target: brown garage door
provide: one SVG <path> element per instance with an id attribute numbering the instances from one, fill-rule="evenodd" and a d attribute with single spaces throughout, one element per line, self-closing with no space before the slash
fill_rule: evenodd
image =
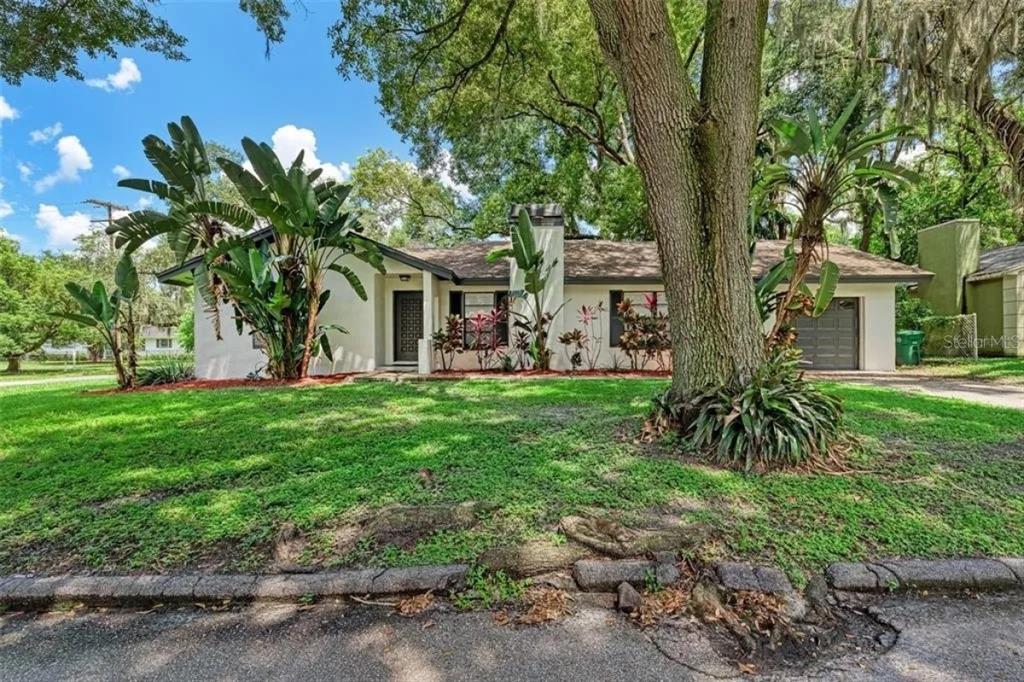
<path id="1" fill-rule="evenodd" d="M 813 369 L 846 370 L 859 368 L 859 301 L 855 298 L 835 298 L 824 314 L 817 318 L 805 317 L 799 318 L 796 324 L 798 333 L 797 346 L 803 350 L 804 366 Z"/>

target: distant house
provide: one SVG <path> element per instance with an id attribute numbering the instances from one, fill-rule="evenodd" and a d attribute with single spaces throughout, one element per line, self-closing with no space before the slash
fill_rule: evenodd
<path id="1" fill-rule="evenodd" d="M 142 340 L 142 346 L 139 351 L 141 356 L 166 355 L 174 355 L 183 353 L 184 349 L 180 346 L 177 336 L 177 326 L 169 326 L 143 325 L 139 335 Z"/>
<path id="2" fill-rule="evenodd" d="M 934 274 L 934 278 L 919 285 L 918 294 L 930 304 L 937 314 L 950 315 L 973 313 L 977 315 L 978 352 L 987 355 L 1024 356 L 1024 243 L 980 251 L 980 225 L 977 219 L 953 220 L 918 232 L 919 264 Z"/>
<path id="3" fill-rule="evenodd" d="M 138 355 L 142 357 L 164 355 L 176 355 L 186 352 L 180 345 L 177 338 L 177 326 L 142 325 L 138 333 L 139 343 Z M 40 350 L 46 357 L 70 360 L 85 361 L 90 358 L 89 349 L 85 344 L 78 343 L 61 346 L 57 346 L 47 343 Z M 101 358 L 110 359 L 109 349 L 103 348 Z"/>
<path id="4" fill-rule="evenodd" d="M 356 297 L 340 275 L 329 273 L 326 286 L 334 292 L 323 312 L 323 322 L 343 325 L 350 333 L 330 333 L 334 361 L 318 358 L 312 373 L 325 374 L 403 366 L 427 374 L 436 368 L 429 338 L 449 314 L 459 314 L 465 319 L 501 305 L 511 291 L 521 288 L 521 275 L 509 260 L 487 263 L 486 254 L 504 242 L 473 242 L 450 248 L 395 248 L 379 245 L 385 258 L 386 274 L 382 274 L 350 256 L 345 263 L 358 273 L 367 291 L 368 301 Z M 604 303 L 604 348 L 598 360 L 599 367 L 627 366 L 617 347 L 622 325 L 613 311 L 623 297 L 641 303 L 646 292 L 664 292 L 657 250 L 655 243 L 565 238 L 563 211 L 556 205 L 530 205 L 536 240 L 549 262 L 556 262 L 543 302 L 544 309 L 555 313 L 549 336 L 552 340 L 577 325 L 577 309 Z M 925 281 L 930 273 L 844 246 L 831 246 L 830 258 L 838 264 L 842 275 L 835 300 L 827 312 L 817 319 L 804 318 L 799 321 L 800 344 L 812 369 L 893 370 L 895 359 L 895 285 Z M 232 323 L 222 324 L 222 339 L 217 341 L 209 316 L 204 314 L 202 297 L 197 295 L 195 321 L 196 374 L 205 378 L 243 377 L 266 364 L 249 333 L 237 334 Z M 764 241 L 757 243 L 751 275 L 757 280 L 782 258 L 786 241 Z M 158 275 L 162 283 L 190 285 L 198 258 Z M 553 368 L 567 370 L 565 359 L 556 351 Z M 474 367 L 474 359 L 468 354 L 459 357 L 462 368 Z M 222 319 L 230 321 L 230 307 L 222 306 Z M 808 282 L 813 286 L 817 273 L 813 270 Z"/>

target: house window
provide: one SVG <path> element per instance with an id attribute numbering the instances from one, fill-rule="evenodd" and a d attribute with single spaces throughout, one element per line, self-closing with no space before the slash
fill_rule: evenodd
<path id="1" fill-rule="evenodd" d="M 468 346 L 473 342 L 472 326 L 467 322 L 477 314 L 486 315 L 496 309 L 508 310 L 510 304 L 508 291 L 484 292 L 474 292 L 452 291 L 449 295 L 449 314 L 461 315 L 463 322 L 464 343 Z M 507 344 L 509 337 L 509 324 L 506 317 L 506 322 L 498 326 L 499 343 Z"/>
<path id="2" fill-rule="evenodd" d="M 172 339 L 166 338 L 156 338 L 156 349 L 171 349 L 173 344 L 172 343 Z"/>
<path id="3" fill-rule="evenodd" d="M 667 315 L 667 300 L 664 291 L 646 291 L 638 290 L 634 291 L 612 290 L 610 294 L 609 337 L 611 347 L 618 347 L 620 339 L 624 331 L 624 326 L 618 311 L 618 305 L 625 299 L 630 300 L 634 308 L 642 315 L 651 315 L 646 303 L 648 296 L 656 296 L 657 302 L 657 311 L 663 315 Z"/>

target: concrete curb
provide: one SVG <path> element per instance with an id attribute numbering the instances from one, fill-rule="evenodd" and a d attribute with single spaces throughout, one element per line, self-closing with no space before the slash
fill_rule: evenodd
<path id="1" fill-rule="evenodd" d="M 367 569 L 305 574 L 258 575 L 254 574 L 205 574 L 118 576 L 69 576 L 47 577 L 14 576 L 0 577 L 0 604 L 23 606 L 44 606 L 55 602 L 70 601 L 96 605 L 135 605 L 205 601 L 257 601 L 292 600 L 307 596 L 318 598 L 353 595 L 385 595 L 454 589 L 463 585 L 469 565 L 453 565 L 379 569 Z"/>
<path id="2" fill-rule="evenodd" d="M 959 559 L 937 560 L 899 559 L 869 563 L 853 562 L 842 562 L 830 564 L 825 573 L 829 585 L 834 589 L 844 591 L 877 593 L 922 590 L 946 592 L 963 590 L 996 591 L 1014 590 L 1024 588 L 1024 558 L 1006 557 L 991 559 Z"/>
<path id="3" fill-rule="evenodd" d="M 233 600 L 238 602 L 294 600 L 304 597 L 322 598 L 358 595 L 391 595 L 432 591 L 442 592 L 463 588 L 469 565 L 450 565 L 376 569 L 361 569 L 305 574 L 197 574 L 122 576 L 0 576 L 0 604 L 37 607 L 64 601 L 117 606 Z M 828 586 L 837 591 L 879 593 L 923 590 L 940 592 L 1017 590 L 1024 588 L 1024 556 L 992 559 L 961 559 L 939 560 L 896 559 L 877 562 L 840 562 L 831 564 L 824 573 Z M 675 553 L 665 552 L 650 560 L 580 560 L 574 563 L 571 577 L 564 575 L 569 587 L 582 590 L 575 595 L 582 602 L 615 603 L 615 591 L 625 583 L 641 589 L 653 582 L 665 586 L 679 578 Z M 724 561 L 715 566 L 716 579 L 723 588 L 736 591 L 757 591 L 784 597 L 788 610 L 797 615 L 807 609 L 802 597 L 779 568 Z M 821 583 L 821 576 L 811 578 Z"/>

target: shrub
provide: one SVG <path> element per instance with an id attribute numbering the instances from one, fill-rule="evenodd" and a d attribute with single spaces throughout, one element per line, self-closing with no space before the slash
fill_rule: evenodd
<path id="1" fill-rule="evenodd" d="M 463 333 L 464 324 L 460 315 L 448 315 L 445 321 L 444 327 L 433 334 L 431 338 L 433 348 L 439 355 L 443 371 L 449 371 L 453 367 L 455 355 L 464 352 Z"/>
<path id="2" fill-rule="evenodd" d="M 467 319 L 470 340 L 467 348 L 475 352 L 478 364 L 480 370 L 488 370 L 501 365 L 502 359 L 507 354 L 507 347 L 502 343 L 499 331 L 500 326 L 506 323 L 507 319 L 505 311 L 500 308 L 496 308 L 486 313 L 478 312 Z"/>
<path id="3" fill-rule="evenodd" d="M 155 363 L 140 370 L 138 376 L 137 384 L 141 386 L 149 386 L 171 384 L 195 379 L 194 368 L 194 362 L 192 356 L 165 356 L 159 358 Z"/>
<path id="4" fill-rule="evenodd" d="M 823 393 L 813 384 L 805 380 L 798 366 L 800 351 L 789 349 L 777 352 L 746 382 L 735 381 L 724 386 L 711 388 L 682 399 L 674 399 L 669 393 L 656 400 L 660 419 L 679 430 L 684 445 L 711 458 L 718 464 L 731 468 L 763 471 L 823 462 L 835 458 L 849 441 L 843 426 L 842 409 L 840 401 Z"/>
<path id="5" fill-rule="evenodd" d="M 926 301 L 910 293 L 907 287 L 901 286 L 896 288 L 896 330 L 923 330 L 923 320 L 934 315 L 932 308 Z"/>
<path id="6" fill-rule="evenodd" d="M 565 332 L 558 337 L 558 341 L 565 346 L 564 351 L 572 372 L 576 372 L 583 364 L 583 354 L 584 350 L 588 345 L 588 339 L 585 333 L 577 327 L 572 330 Z"/>
<path id="7" fill-rule="evenodd" d="M 617 311 L 623 324 L 623 332 L 619 340 L 619 346 L 629 359 L 632 370 L 645 370 L 651 360 L 655 360 L 658 369 L 667 369 L 666 355 L 672 350 L 667 315 L 659 310 L 657 292 L 644 295 L 643 309 L 638 309 L 628 297 L 619 303 Z"/>

